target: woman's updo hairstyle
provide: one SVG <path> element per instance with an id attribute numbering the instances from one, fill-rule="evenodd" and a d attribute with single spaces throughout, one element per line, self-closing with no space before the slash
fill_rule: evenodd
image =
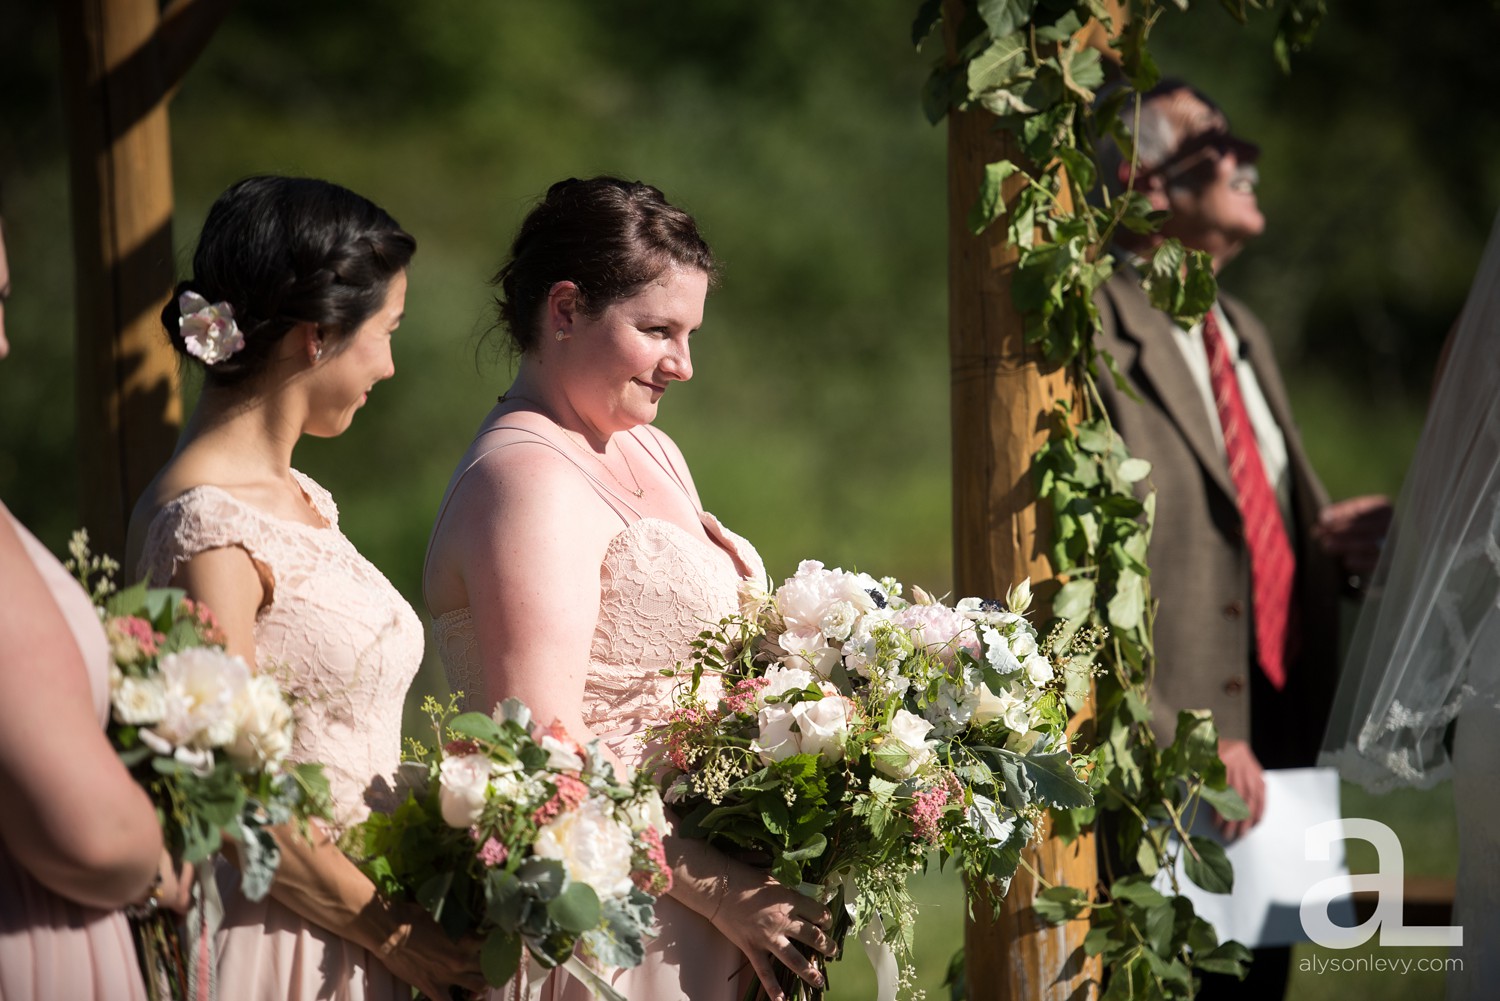
<path id="1" fill-rule="evenodd" d="M 495 301 L 500 325 L 508 333 L 512 347 L 521 354 L 535 346 L 541 334 L 541 317 L 551 289 L 558 281 L 571 281 L 577 286 L 584 315 L 597 318 L 607 306 L 633 296 L 674 266 L 699 270 L 713 278 L 714 258 L 691 216 L 670 204 L 655 186 L 602 175 L 588 180 L 570 179 L 555 183 L 523 222 L 506 263 L 491 282 L 501 290 Z"/>
<path id="2" fill-rule="evenodd" d="M 415 240 L 385 211 L 367 199 L 339 185 L 315 179 L 259 175 L 239 181 L 218 197 L 205 221 L 193 261 L 193 277 L 178 284 L 161 317 L 175 349 L 190 358 L 180 327 L 179 296 L 193 291 L 212 304 L 229 303 L 245 345 L 227 358 L 203 366 L 209 383 L 225 386 L 246 382 L 265 370 L 278 342 L 301 321 L 318 324 L 334 353 L 384 303 L 391 279 L 406 269 L 416 248 Z"/>

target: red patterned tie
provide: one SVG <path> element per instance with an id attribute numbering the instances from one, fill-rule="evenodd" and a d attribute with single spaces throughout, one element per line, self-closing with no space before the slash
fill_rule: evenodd
<path id="1" fill-rule="evenodd" d="M 1203 320 L 1203 338 L 1210 368 L 1211 383 L 1221 428 L 1230 475 L 1236 490 L 1251 564 L 1254 623 L 1260 666 L 1273 686 L 1280 691 L 1286 683 L 1286 657 L 1293 628 L 1291 621 L 1295 560 L 1276 496 L 1266 474 L 1236 375 L 1215 314 L 1211 310 Z"/>

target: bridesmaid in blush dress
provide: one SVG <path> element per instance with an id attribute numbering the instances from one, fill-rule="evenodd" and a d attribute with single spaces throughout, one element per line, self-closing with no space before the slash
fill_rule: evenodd
<path id="1" fill-rule="evenodd" d="M 105 635 L 88 597 L 57 560 L 0 505 L 0 804 L 0 988 L 0 1001 L 145 999 L 129 925 L 119 908 L 146 900 L 164 852 L 154 808 L 143 789 L 134 782 L 102 733 L 108 716 L 110 655 Z M 0 236 L 0 359 L 8 353 L 2 309 L 11 286 L 4 244 Z"/>
<path id="2" fill-rule="evenodd" d="M 648 185 L 603 177 L 559 182 L 525 220 L 499 277 L 501 320 L 520 356 L 517 378 L 488 415 L 450 483 L 430 542 L 424 587 L 450 683 L 481 710 L 511 695 L 526 701 L 540 722 L 558 720 L 582 740 L 598 736 L 620 764 L 638 767 L 646 757 L 645 732 L 668 713 L 674 681 L 659 672 L 687 660 L 691 642 L 705 626 L 736 610 L 742 580 L 765 580 L 756 551 L 704 511 L 680 451 L 651 425 L 667 386 L 692 377 L 689 340 L 701 322 L 714 262 L 692 219 Z M 777 963 L 816 983 L 819 975 L 796 945 L 829 951 L 827 909 L 700 841 L 671 836 L 665 840 L 676 883 L 656 907 L 660 932 L 637 969 L 604 971 L 623 996 L 654 1001 L 740 1001 L 756 978 L 775 999 Z M 506 997 L 539 987 L 547 1001 L 584 1001 L 588 991 L 558 970 L 542 985 L 511 984 Z"/>
<path id="3" fill-rule="evenodd" d="M 420 909 L 390 906 L 335 844 L 340 831 L 389 801 L 400 749 L 402 697 L 419 667 L 424 642 L 419 618 L 381 573 L 359 554 L 339 529 L 337 508 L 328 492 L 291 466 L 292 450 L 304 434 L 328 438 L 343 433 L 375 384 L 393 375 L 391 338 L 402 318 L 413 240 L 379 207 L 342 187 L 316 180 L 257 176 L 232 185 L 212 206 L 195 255 L 193 278 L 181 284 L 162 316 L 176 348 L 205 367 L 203 393 L 173 456 L 139 500 L 131 525 L 131 552 L 153 585 L 177 584 L 215 611 L 233 653 L 280 676 L 301 707 L 292 759 L 324 763 L 336 807 L 333 826 L 315 825 L 310 842 L 290 830 L 277 838 L 283 854 L 269 897 L 254 903 L 238 892 L 238 874 L 222 859 L 214 867 L 225 910 L 218 929 L 195 942 L 201 969 L 214 951 L 218 998 L 250 1001 L 410 999 L 412 984 L 430 996 L 446 998 L 449 986 L 482 987 L 476 948 L 451 941 Z"/>

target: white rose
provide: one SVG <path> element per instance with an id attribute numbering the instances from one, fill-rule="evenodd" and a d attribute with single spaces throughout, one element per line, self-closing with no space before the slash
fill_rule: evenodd
<path id="1" fill-rule="evenodd" d="M 623 898 L 629 895 L 633 886 L 630 876 L 632 867 L 633 835 L 628 827 L 614 819 L 612 802 L 591 797 L 574 810 L 563 813 L 539 831 L 533 849 L 534 855 L 561 860 L 569 879 L 589 885 L 602 899 Z"/>
<path id="2" fill-rule="evenodd" d="M 810 671 L 793 667 L 774 667 L 766 672 L 765 677 L 768 683 L 757 692 L 757 703 L 763 706 L 770 697 L 782 697 L 791 692 L 797 692 L 815 684 L 817 679 Z"/>
<path id="3" fill-rule="evenodd" d="M 236 734 L 228 749 L 232 760 L 243 770 L 277 769 L 291 749 L 294 722 L 291 708 L 287 704 L 274 678 L 264 675 L 251 677 L 237 695 L 234 706 L 234 722 Z"/>
<path id="4" fill-rule="evenodd" d="M 802 702 L 793 707 L 801 737 L 800 743 L 801 753 L 818 754 L 826 761 L 839 761 L 844 757 L 849 721 L 849 705 L 846 699 L 840 696 L 832 696 L 813 702 Z"/>
<path id="5" fill-rule="evenodd" d="M 758 715 L 759 736 L 751 742 L 751 749 L 758 754 L 762 763 L 771 764 L 801 752 L 797 734 L 794 730 L 795 718 L 792 711 L 794 707 L 780 704 L 774 704 L 763 707 Z"/>
<path id="6" fill-rule="evenodd" d="M 837 649 L 828 645 L 825 638 L 821 632 L 808 633 L 788 631 L 781 634 L 777 639 L 777 644 L 788 656 L 783 660 L 787 666 L 812 672 L 823 678 L 831 676 L 833 665 L 837 662 L 839 654 Z"/>
<path id="7" fill-rule="evenodd" d="M 249 681 L 250 673 L 243 659 L 212 648 L 190 648 L 162 657 L 158 665 L 164 692 L 163 716 L 155 729 L 164 738 L 176 745 L 189 744 L 200 747 L 217 747 L 229 743 L 234 737 L 234 706 L 237 695 Z"/>
<path id="8" fill-rule="evenodd" d="M 549 752 L 548 769 L 561 772 L 569 771 L 582 772 L 584 764 L 583 760 L 570 743 L 563 741 L 549 734 L 544 734 L 539 741 L 540 746 Z"/>
<path id="9" fill-rule="evenodd" d="M 481 816 L 488 792 L 491 767 L 490 759 L 484 754 L 468 754 L 448 757 L 441 762 L 439 773 L 439 804 L 444 821 L 451 827 L 463 829 L 473 826 Z"/>
<path id="10" fill-rule="evenodd" d="M 888 735 L 874 755 L 874 764 L 877 770 L 894 779 L 905 779 L 914 775 L 927 765 L 935 756 L 934 751 L 926 744 L 926 736 L 933 729 L 932 724 L 923 718 L 904 709 L 898 709 L 888 726 Z"/>
<path id="11" fill-rule="evenodd" d="M 120 723 L 134 725 L 154 723 L 162 717 L 165 711 L 165 689 L 158 677 L 139 678 L 122 676 L 113 693 L 112 699 L 115 719 Z"/>
<path id="12" fill-rule="evenodd" d="M 997 696 L 999 717 L 1007 728 L 1023 733 L 1030 728 L 1031 719 L 1030 708 L 1023 694 L 1017 685 L 1013 684 Z"/>
<path id="13" fill-rule="evenodd" d="M 1000 718 L 1004 710 L 1004 705 L 996 694 L 987 686 L 981 685 L 977 693 L 977 702 L 974 709 L 972 720 L 976 725 L 983 725 Z"/>
<path id="14" fill-rule="evenodd" d="M 1034 637 L 1027 631 L 1019 631 L 1010 638 L 1008 643 L 1011 653 L 1019 660 L 1023 660 L 1039 651 Z"/>
<path id="15" fill-rule="evenodd" d="M 1053 680 L 1055 675 L 1052 666 L 1045 656 L 1037 653 L 1026 658 L 1023 665 L 1027 675 L 1034 685 L 1040 687 Z"/>

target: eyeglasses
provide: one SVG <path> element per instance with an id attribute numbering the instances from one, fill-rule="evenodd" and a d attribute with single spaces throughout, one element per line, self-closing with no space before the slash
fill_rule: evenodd
<path id="1" fill-rule="evenodd" d="M 1260 149 L 1256 144 L 1235 136 L 1226 129 L 1201 132 L 1189 138 L 1169 157 L 1149 172 L 1160 177 L 1168 184 L 1186 184 L 1190 186 L 1199 186 L 1211 180 L 1211 172 L 1202 169 L 1209 165 L 1216 165 L 1225 155 L 1233 155 L 1239 164 L 1253 164 L 1259 159 Z"/>

